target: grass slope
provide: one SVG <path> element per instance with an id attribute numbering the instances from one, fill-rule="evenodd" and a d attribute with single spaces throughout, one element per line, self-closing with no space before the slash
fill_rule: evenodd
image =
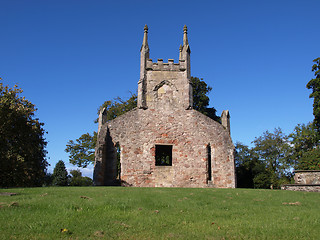
<path id="1" fill-rule="evenodd" d="M 0 239 L 320 239 L 320 193 L 312 193 L 272 190 L 232 189 L 197 189 L 165 188 L 134 188 L 112 187 L 52 187 L 48 188 L 0 189 Z M 13 192 L 18 194 L 14 196 L 2 196 L 2 192 Z"/>

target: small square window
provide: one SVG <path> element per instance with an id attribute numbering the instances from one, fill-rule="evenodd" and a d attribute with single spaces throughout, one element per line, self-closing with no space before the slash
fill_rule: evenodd
<path id="1" fill-rule="evenodd" d="M 155 148 L 155 165 L 158 166 L 172 166 L 172 145 L 156 145 Z"/>

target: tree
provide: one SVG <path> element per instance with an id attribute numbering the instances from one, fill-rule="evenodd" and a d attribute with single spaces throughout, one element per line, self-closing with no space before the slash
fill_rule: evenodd
<path id="1" fill-rule="evenodd" d="M 104 102 L 98 109 L 98 114 L 99 116 L 101 109 L 105 109 L 106 122 L 112 120 L 121 115 L 137 107 L 137 95 L 131 93 L 131 97 L 127 100 L 126 101 L 119 97 L 115 98 L 115 99 L 110 101 L 110 100 Z M 95 123 L 99 122 L 96 118 Z"/>
<path id="2" fill-rule="evenodd" d="M 191 77 L 191 81 L 193 89 L 193 109 L 194 109 L 200 112 L 216 121 L 220 122 L 220 118 L 216 114 L 216 110 L 214 107 L 210 108 L 208 108 L 210 99 L 209 99 L 208 95 L 211 91 L 213 87 L 208 86 L 207 84 L 202 78 L 200 79 L 197 77 Z"/>
<path id="3" fill-rule="evenodd" d="M 316 130 L 315 124 L 311 123 L 306 124 L 308 125 L 302 124 L 298 124 L 295 128 L 293 132 L 288 136 L 292 139 L 291 142 L 294 150 L 293 153 L 293 158 L 295 161 L 295 170 L 320 170 L 320 150 L 319 146 L 320 136 Z"/>
<path id="4" fill-rule="evenodd" d="M 53 182 L 53 174 L 48 172 L 46 172 L 44 179 L 43 186 L 47 187 L 48 186 L 52 186 Z"/>
<path id="5" fill-rule="evenodd" d="M 79 167 L 83 167 L 84 168 L 88 166 L 90 164 L 94 162 L 95 152 L 95 146 L 97 139 L 97 132 L 94 132 L 92 136 L 88 133 L 84 134 L 78 139 L 76 139 L 76 143 L 72 140 L 71 140 L 67 143 L 65 151 L 70 154 L 69 155 L 69 159 L 70 163 Z"/>
<path id="6" fill-rule="evenodd" d="M 53 172 L 53 185 L 60 186 L 67 186 L 68 184 L 68 173 L 66 169 L 65 164 L 62 160 L 59 160 L 56 165 Z"/>
<path id="7" fill-rule="evenodd" d="M 304 152 L 299 160 L 297 165 L 297 169 L 302 170 L 320 170 L 320 148 L 314 148 L 314 149 Z"/>
<path id="8" fill-rule="evenodd" d="M 24 97 L 19 96 L 23 91 L 16 86 L 16 85 L 12 88 L 3 85 L 1 77 L 0 80 L 0 163 L 1 167 L 0 180 L 0 187 L 18 187 L 40 186 L 43 184 L 45 175 L 45 170 L 48 164 L 45 157 L 47 153 L 45 149 L 47 143 L 44 138 L 45 130 L 43 129 L 43 125 L 35 116 L 36 109 L 34 104 L 33 104 Z"/>
<path id="9" fill-rule="evenodd" d="M 268 178 L 268 173 L 267 173 L 265 164 L 259 160 L 254 151 L 247 146 L 239 142 L 236 142 L 235 147 L 235 163 L 236 167 L 237 185 L 238 188 L 270 188 L 270 182 Z"/>
<path id="10" fill-rule="evenodd" d="M 254 145 L 253 151 L 257 156 L 260 161 L 264 162 L 268 176 L 269 180 L 272 185 L 271 187 L 279 188 L 282 183 L 287 183 L 291 180 L 292 176 L 291 170 L 293 166 L 292 155 L 292 149 L 288 140 L 288 136 L 284 134 L 280 128 L 276 128 L 273 133 L 267 131 L 253 141 Z"/>
<path id="11" fill-rule="evenodd" d="M 93 183 L 91 178 L 87 177 L 82 177 L 82 174 L 80 170 L 71 170 L 70 173 L 72 176 L 70 180 L 70 186 L 91 186 Z"/>
<path id="12" fill-rule="evenodd" d="M 293 153 L 292 158 L 294 159 L 295 163 L 295 168 L 298 169 L 303 170 L 307 170 L 306 167 L 306 162 L 305 162 L 308 158 L 306 154 L 307 152 L 311 151 L 319 145 L 319 137 L 320 137 L 315 128 L 315 126 L 312 122 L 307 124 L 298 124 L 295 128 L 293 132 L 289 136 L 291 144 L 293 147 Z M 300 161 L 302 161 L 302 156 L 304 156 L 304 169 L 301 169 L 301 166 Z"/>
<path id="13" fill-rule="evenodd" d="M 97 133 L 95 132 L 91 135 L 88 133 L 81 135 L 79 139 L 76 139 L 76 144 L 72 139 L 67 143 L 65 151 L 70 154 L 70 163 L 79 167 L 86 167 L 90 164 L 94 163 L 94 156 Z M 191 80 L 193 88 L 193 108 L 195 109 L 216 121 L 220 122 L 220 118 L 216 116 L 216 112 L 215 108 L 208 108 L 209 103 L 209 99 L 208 95 L 212 89 L 211 87 L 206 84 L 203 80 L 196 77 L 191 77 Z M 118 97 L 113 100 L 109 100 L 104 102 L 98 109 L 98 116 L 103 108 L 106 121 L 112 120 L 121 115 L 137 107 L 137 94 L 131 94 L 131 97 L 127 100 Z M 95 119 L 95 123 L 97 123 L 99 119 Z"/>
<path id="14" fill-rule="evenodd" d="M 317 58 L 312 61 L 316 63 L 312 66 L 312 71 L 314 72 L 315 76 L 315 78 L 310 80 L 307 85 L 307 88 L 312 90 L 312 92 L 309 97 L 312 98 L 314 98 L 313 109 L 314 120 L 314 124 L 319 135 L 320 133 L 320 58 Z"/>
<path id="15" fill-rule="evenodd" d="M 236 142 L 235 147 L 235 163 L 236 169 L 237 183 L 237 187 L 240 188 L 253 188 L 254 185 L 253 182 L 254 175 L 252 171 L 251 151 L 250 151 L 249 147 L 239 142 Z"/>

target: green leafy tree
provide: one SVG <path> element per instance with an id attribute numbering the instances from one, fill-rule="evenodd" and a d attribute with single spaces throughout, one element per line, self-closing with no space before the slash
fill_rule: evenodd
<path id="1" fill-rule="evenodd" d="M 76 170 L 71 170 L 70 173 L 72 176 L 72 178 L 77 178 L 82 177 L 82 174 L 80 170 L 78 169 Z"/>
<path id="2" fill-rule="evenodd" d="M 252 149 L 245 145 L 239 142 L 236 142 L 235 147 L 235 163 L 236 167 L 237 185 L 238 188 L 269 188 L 271 183 L 270 183 L 264 162 L 260 161 Z"/>
<path id="3" fill-rule="evenodd" d="M 91 178 L 87 177 L 82 177 L 82 174 L 80 170 L 71 170 L 70 173 L 73 176 L 70 179 L 70 186 L 91 186 L 93 183 Z"/>
<path id="4" fill-rule="evenodd" d="M 116 99 L 109 101 L 111 100 L 106 101 L 99 107 L 98 111 L 98 115 L 99 115 L 101 110 L 105 109 L 104 115 L 106 116 L 106 121 L 108 121 L 112 120 L 121 115 L 137 107 L 137 95 L 135 94 L 131 94 L 131 97 L 127 100 L 126 101 L 119 97 L 115 98 Z M 96 118 L 95 123 L 99 122 Z"/>
<path id="5" fill-rule="evenodd" d="M 280 128 L 276 128 L 273 133 L 267 131 L 263 133 L 260 137 L 256 138 L 253 142 L 255 146 L 252 149 L 260 161 L 264 162 L 266 167 L 267 175 L 271 184 L 271 187 L 279 188 L 282 184 L 287 183 L 291 180 L 292 176 L 291 170 L 293 166 L 292 153 L 292 149 L 287 135 L 284 134 Z"/>
<path id="6" fill-rule="evenodd" d="M 269 189 L 270 187 L 273 188 L 273 185 L 271 180 L 270 175 L 267 171 L 264 170 L 262 171 L 254 177 L 253 181 L 254 183 L 254 188 L 259 189 Z"/>
<path id="7" fill-rule="evenodd" d="M 19 96 L 23 91 L 16 86 L 16 85 L 12 88 L 3 85 L 1 78 L 0 79 L 0 163 L 1 167 L 0 176 L 0 187 L 18 187 L 41 186 L 44 182 L 46 168 L 48 164 L 45 157 L 47 153 L 45 149 L 47 143 L 44 138 L 45 130 L 43 129 L 43 125 L 35 116 L 36 109 L 34 104 L 33 104 L 24 97 Z"/>
<path id="8" fill-rule="evenodd" d="M 53 185 L 60 186 L 67 186 L 68 184 L 68 174 L 67 170 L 65 166 L 65 163 L 61 160 L 59 160 L 56 165 L 53 172 Z"/>
<path id="9" fill-rule="evenodd" d="M 251 152 L 248 146 L 245 145 L 239 142 L 236 142 L 235 147 L 235 163 L 236 167 L 237 187 L 240 188 L 253 188 L 254 186 L 253 182 L 254 174 L 252 170 L 253 166 L 252 165 L 252 161 Z"/>
<path id="10" fill-rule="evenodd" d="M 220 118 L 216 114 L 216 109 L 212 107 L 213 108 L 208 108 L 210 100 L 208 96 L 212 89 L 213 88 L 207 85 L 207 84 L 202 78 L 200 79 L 197 77 L 191 77 L 191 81 L 193 89 L 193 109 L 194 109 L 200 112 L 216 121 L 220 122 Z"/>
<path id="11" fill-rule="evenodd" d="M 318 146 L 319 146 L 319 135 L 317 132 L 313 123 L 309 123 L 307 124 L 298 124 L 295 128 L 294 130 L 289 136 L 291 144 L 293 147 L 293 153 L 292 158 L 294 159 L 295 163 L 295 169 L 303 170 L 307 170 L 306 162 L 309 158 L 307 152 L 312 151 Z M 302 161 L 304 162 L 303 167 L 303 169 L 300 168 L 303 166 L 299 163 Z M 304 156 L 303 160 L 302 156 Z M 313 161 L 312 159 L 309 160 Z"/>
<path id="12" fill-rule="evenodd" d="M 315 76 L 315 78 L 310 80 L 307 85 L 307 88 L 312 90 L 312 92 L 309 97 L 312 98 L 314 98 L 313 109 L 314 120 L 314 124 L 316 128 L 318 133 L 320 134 L 320 58 L 318 58 L 313 60 L 314 64 L 315 63 L 312 67 L 312 71 L 314 72 Z"/>
<path id="13" fill-rule="evenodd" d="M 97 139 L 97 134 L 95 131 L 92 136 L 89 133 L 83 134 L 80 138 L 75 141 L 71 140 L 67 143 L 65 151 L 70 154 L 69 155 L 69 159 L 70 163 L 79 167 L 83 167 L 84 168 L 88 166 L 90 164 L 94 162 L 95 150 L 95 146 Z"/>
<path id="14" fill-rule="evenodd" d="M 313 149 L 303 153 L 297 165 L 297 169 L 302 170 L 320 170 L 320 148 L 315 148 Z"/>

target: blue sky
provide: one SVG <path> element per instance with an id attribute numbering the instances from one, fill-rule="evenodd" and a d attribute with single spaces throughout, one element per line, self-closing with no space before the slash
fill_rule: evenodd
<path id="1" fill-rule="evenodd" d="M 37 116 L 45 125 L 49 161 L 51 170 L 59 159 L 63 160 L 69 169 L 76 168 L 69 164 L 68 154 L 64 152 L 67 140 L 79 138 L 83 133 L 97 131 L 97 125 L 93 122 L 97 115 L 97 109 L 104 101 L 117 97 L 128 98 L 131 92 L 136 92 L 139 75 L 139 52 L 142 41 L 144 24 L 149 24 L 149 38 L 150 56 L 155 62 L 158 58 L 178 60 L 179 46 L 182 42 L 183 26 L 188 25 L 188 35 L 191 52 L 191 68 L 192 76 L 203 78 L 213 89 L 210 95 L 210 105 L 215 107 L 220 115 L 225 108 L 231 112 L 231 133 L 234 142 L 240 141 L 248 145 L 265 131 L 281 127 L 288 135 L 298 123 L 307 123 L 313 120 L 312 109 L 313 99 L 309 99 L 310 90 L 305 87 L 307 83 L 313 76 L 311 70 L 312 60 L 320 56 L 320 44 L 319 18 L 320 0 L 276 0 L 260 1 L 256 0 L 202 1 L 158 1 L 46 0 L 0 0 L 0 27 L 1 31 L 0 44 L 0 73 L 5 85 L 12 86 L 17 83 L 24 91 L 23 95 L 38 107 Z M 92 167 L 83 174 L 90 176 Z"/>

